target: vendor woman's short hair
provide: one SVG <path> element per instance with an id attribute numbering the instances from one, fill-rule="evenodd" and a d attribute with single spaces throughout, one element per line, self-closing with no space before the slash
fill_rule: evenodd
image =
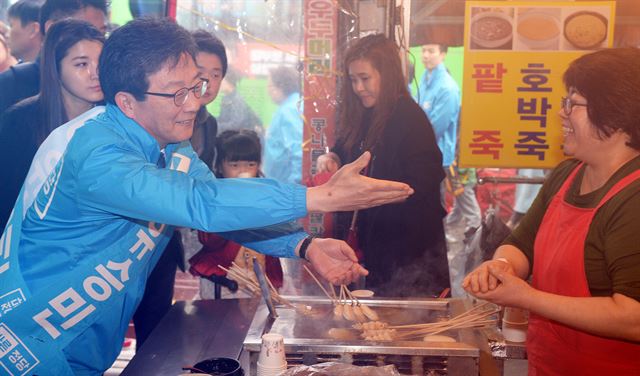
<path id="1" fill-rule="evenodd" d="M 149 87 L 149 76 L 159 71 L 168 64 L 171 67 L 175 67 L 183 55 L 188 54 L 193 60 L 197 51 L 196 45 L 190 33 L 176 23 L 168 19 L 138 18 L 115 30 L 107 40 L 99 60 L 99 71 L 100 83 L 107 103 L 115 104 L 115 95 L 119 92 L 128 92 L 141 102 L 145 99 L 145 93 Z"/>
<path id="2" fill-rule="evenodd" d="M 640 96 L 640 49 L 634 48 L 617 48 L 615 49 L 606 49 L 584 55 L 573 61 L 565 73 L 563 78 L 567 90 L 573 89 L 587 100 L 587 115 L 602 137 L 610 137 L 616 130 L 621 130 L 630 136 L 629 146 L 640 151 L 640 106 L 637 101 Z"/>

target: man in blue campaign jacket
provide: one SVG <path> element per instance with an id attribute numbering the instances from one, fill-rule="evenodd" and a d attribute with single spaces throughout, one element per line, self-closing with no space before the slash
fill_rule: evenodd
<path id="1" fill-rule="evenodd" d="M 459 87 L 443 64 L 448 49 L 446 45 L 429 43 L 422 46 L 422 60 L 426 69 L 419 83 L 417 100 L 427 115 L 433 127 L 438 145 L 443 155 L 443 166 L 449 178 L 455 170 L 455 166 L 459 116 L 461 99 Z M 465 220 L 465 235 L 469 236 L 481 225 L 481 212 L 475 194 L 475 183 L 471 179 L 457 188 L 451 180 L 449 186 L 455 198 L 453 208 L 446 219 L 447 226 L 461 220 Z M 452 291 L 455 296 L 465 293 L 459 288 L 464 272 L 465 258 L 459 258 L 451 254 L 453 248 L 449 248 L 449 258 L 454 260 L 449 263 L 450 273 L 452 280 Z M 448 233 L 446 238 L 450 241 L 462 241 Z M 445 194 L 445 182 L 441 191 L 443 205 Z M 469 169 L 465 174 L 475 176 L 475 170 Z"/>
<path id="2" fill-rule="evenodd" d="M 269 94 L 274 102 L 279 106 L 273 117 L 265 138 L 264 161 L 264 172 L 266 177 L 287 183 L 301 183 L 302 173 L 303 109 L 299 92 L 299 75 L 297 71 L 290 67 L 281 66 L 273 69 L 269 72 L 268 87 Z"/>
<path id="3" fill-rule="evenodd" d="M 326 278 L 335 283 L 346 283 L 368 273 L 358 265 L 354 252 L 343 242 L 332 239 L 312 239 L 303 232 L 283 233 L 277 225 L 305 215 L 309 211 L 354 210 L 406 199 L 413 191 L 405 184 L 369 179 L 357 173 L 368 163 L 368 154 L 342 169 L 325 185 L 313 188 L 279 183 L 268 179 L 216 179 L 205 164 L 201 162 L 188 142 L 200 104 L 198 98 L 206 89 L 206 81 L 200 79 L 193 58 L 196 48 L 189 32 L 169 20 L 138 19 L 116 30 L 105 44 L 99 63 L 101 82 L 107 104 L 106 109 L 76 128 L 63 128 L 66 134 L 75 133 L 52 165 L 44 169 L 47 176 L 34 194 L 30 194 L 39 161 L 35 160 L 0 243 L 0 370 L 9 370 L 9 374 L 68 375 L 99 375 L 110 366 L 119 352 L 128 323 L 142 296 L 147 278 L 161 254 L 175 225 L 219 233 L 250 248 L 281 257 L 304 257 Z M 47 139 L 41 149 L 50 145 Z"/>
<path id="4" fill-rule="evenodd" d="M 446 46 L 435 44 L 427 44 L 422 47 L 422 61 L 426 68 L 418 84 L 418 95 L 416 99 L 427 115 L 433 127 L 438 145 L 443 155 L 443 167 L 451 166 L 455 158 L 458 121 L 460 106 L 460 92 L 456 83 L 447 70 L 443 62 L 446 55 Z"/>

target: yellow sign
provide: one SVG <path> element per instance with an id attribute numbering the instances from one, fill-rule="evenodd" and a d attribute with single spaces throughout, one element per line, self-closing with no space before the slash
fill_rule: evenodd
<path id="1" fill-rule="evenodd" d="M 562 150 L 562 132 L 558 114 L 561 97 L 567 94 L 561 77 L 571 61 L 583 54 L 596 49 L 613 46 L 614 1 L 579 2 L 491 1 L 470 1 L 465 6 L 464 67 L 460 141 L 460 165 L 472 167 L 549 168 L 558 164 L 564 157 Z"/>

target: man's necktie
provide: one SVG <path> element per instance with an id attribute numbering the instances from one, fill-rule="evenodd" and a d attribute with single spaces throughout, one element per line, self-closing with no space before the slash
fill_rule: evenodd
<path id="1" fill-rule="evenodd" d="M 160 168 L 165 168 L 166 166 L 165 156 L 164 152 L 160 152 L 160 156 L 157 162 L 157 167 Z"/>

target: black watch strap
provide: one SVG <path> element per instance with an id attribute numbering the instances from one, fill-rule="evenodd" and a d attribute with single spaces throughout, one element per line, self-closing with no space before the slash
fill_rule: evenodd
<path id="1" fill-rule="evenodd" d="M 312 241 L 315 237 L 313 236 L 308 236 L 303 240 L 299 250 L 299 257 L 307 261 L 311 261 L 305 256 L 307 256 L 307 252 L 308 248 Z"/>

